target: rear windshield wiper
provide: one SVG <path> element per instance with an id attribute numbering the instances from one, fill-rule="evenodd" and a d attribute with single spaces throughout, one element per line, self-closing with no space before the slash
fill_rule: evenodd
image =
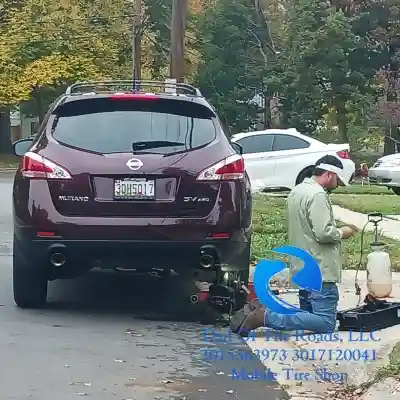
<path id="1" fill-rule="evenodd" d="M 158 148 L 174 146 L 184 146 L 185 144 L 186 143 L 171 141 L 138 141 L 132 143 L 132 148 L 133 152 L 142 150 Z"/>

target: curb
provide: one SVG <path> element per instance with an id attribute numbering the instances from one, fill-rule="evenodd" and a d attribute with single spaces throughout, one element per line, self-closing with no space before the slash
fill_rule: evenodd
<path id="1" fill-rule="evenodd" d="M 17 170 L 17 168 L 0 168 L 0 173 L 16 172 Z"/>

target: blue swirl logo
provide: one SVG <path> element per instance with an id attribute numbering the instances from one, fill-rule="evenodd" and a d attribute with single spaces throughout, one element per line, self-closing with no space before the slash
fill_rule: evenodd
<path id="1" fill-rule="evenodd" d="M 282 314 L 294 314 L 304 311 L 299 308 L 292 305 L 279 298 L 272 293 L 269 283 L 272 277 L 286 268 L 286 263 L 280 260 L 261 260 L 256 266 L 254 274 L 254 287 L 255 293 L 261 303 L 269 310 Z M 292 276 L 292 282 L 301 288 L 313 292 L 320 292 L 322 287 L 322 276 L 321 271 L 317 262 L 309 253 L 299 248 L 292 246 L 284 246 L 271 250 L 275 253 L 295 257 L 303 261 L 304 265 L 302 269 Z"/>

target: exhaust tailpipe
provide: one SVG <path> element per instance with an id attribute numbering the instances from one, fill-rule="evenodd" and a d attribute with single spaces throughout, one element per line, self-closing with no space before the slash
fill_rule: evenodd
<path id="1" fill-rule="evenodd" d="M 212 255 L 208 254 L 204 254 L 200 256 L 200 258 L 199 262 L 201 267 L 204 268 L 209 268 L 213 266 L 214 264 L 214 258 Z"/>
<path id="2" fill-rule="evenodd" d="M 62 253 L 54 252 L 56 253 L 51 254 L 49 261 L 55 267 L 61 267 L 65 264 L 66 260 L 66 256 Z"/>
<path id="3" fill-rule="evenodd" d="M 190 302 L 193 304 L 197 304 L 199 301 L 199 296 L 197 295 L 191 295 L 190 298 Z"/>

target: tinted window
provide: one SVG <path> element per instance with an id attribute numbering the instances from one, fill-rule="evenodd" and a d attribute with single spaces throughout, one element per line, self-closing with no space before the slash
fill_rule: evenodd
<path id="1" fill-rule="evenodd" d="M 166 141 L 179 142 L 182 144 L 165 147 L 143 150 L 147 152 L 164 154 L 196 148 L 212 142 L 216 136 L 216 131 L 214 123 L 214 114 L 206 107 L 185 101 L 175 100 L 114 100 L 102 98 L 97 99 L 79 100 L 64 104 L 55 111 L 56 117 L 53 124 L 52 130 L 54 138 L 64 144 L 86 150 L 102 153 L 132 152 L 132 143 L 138 141 Z"/>
<path id="2" fill-rule="evenodd" d="M 244 138 L 236 141 L 243 146 L 243 154 L 249 153 L 253 153 L 266 152 L 271 151 L 272 147 L 272 143 L 273 135 L 256 135 Z"/>
<path id="3" fill-rule="evenodd" d="M 308 148 L 310 144 L 304 140 L 294 136 L 288 135 L 284 135 L 276 134 L 275 137 L 274 141 L 273 148 L 274 151 L 285 150 Z"/>

